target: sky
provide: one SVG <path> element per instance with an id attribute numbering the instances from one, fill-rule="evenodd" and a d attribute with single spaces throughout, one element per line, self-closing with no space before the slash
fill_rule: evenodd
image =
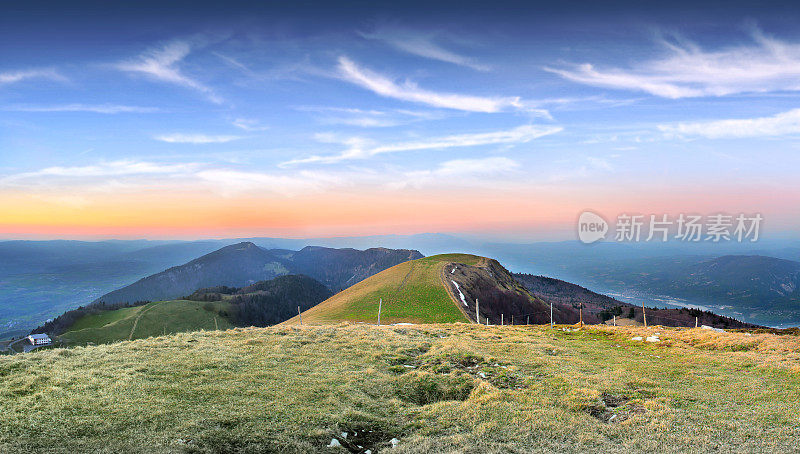
<path id="1" fill-rule="evenodd" d="M 650 7 L 639 2 L 542 4 L 493 2 L 487 6 L 465 2 L 261 3 L 141 2 L 106 5 L 101 2 L 3 2 L 0 12 L 0 238 L 188 238 L 264 236 L 298 237 L 449 232 L 532 239 L 574 239 L 577 215 L 588 209 L 612 219 L 623 213 L 664 214 L 760 213 L 764 216 L 763 236 L 796 238 L 800 222 L 800 9 L 792 6 L 727 2 Z"/>

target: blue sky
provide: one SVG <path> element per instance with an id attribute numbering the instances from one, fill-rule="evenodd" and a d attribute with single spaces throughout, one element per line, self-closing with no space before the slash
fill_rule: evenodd
<path id="1" fill-rule="evenodd" d="M 800 224 L 796 175 L 800 162 L 800 39 L 792 7 L 751 8 L 742 4 L 724 10 L 695 4 L 658 10 L 622 3 L 600 10 L 578 4 L 547 8 L 523 3 L 494 5 L 491 11 L 456 3 L 342 7 L 304 3 L 292 8 L 264 6 L 140 3 L 103 10 L 101 4 L 79 3 L 64 5 L 0 6 L 0 197 L 10 209 L 0 221 L 0 232 L 11 237 L 34 232 L 47 236 L 127 235 L 316 234 L 402 233 L 435 230 L 539 232 L 544 236 L 568 230 L 578 209 L 597 208 L 614 217 L 619 212 L 731 211 L 768 213 L 776 231 L 791 232 Z M 270 212 L 262 216 L 230 216 L 226 209 L 250 203 Z M 206 232 L 196 227 L 209 212 L 232 221 L 214 223 Z M 159 221 L 164 212 L 181 213 L 186 229 L 177 220 Z M 390 215 L 375 206 L 395 202 L 403 208 Z M 343 219 L 352 205 L 366 215 Z M 340 214 L 319 215 L 322 202 Z M 475 212 L 463 212 L 472 199 Z"/>

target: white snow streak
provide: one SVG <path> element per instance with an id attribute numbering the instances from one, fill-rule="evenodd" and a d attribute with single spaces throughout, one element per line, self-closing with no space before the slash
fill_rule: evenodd
<path id="1" fill-rule="evenodd" d="M 465 299 L 464 295 L 461 291 L 459 287 L 458 283 L 453 280 L 451 280 L 459 294 L 461 300 L 464 305 L 468 307 L 468 305 Z"/>

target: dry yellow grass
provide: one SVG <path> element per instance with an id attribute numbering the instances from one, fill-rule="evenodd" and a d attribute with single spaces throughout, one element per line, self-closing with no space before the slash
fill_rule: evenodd
<path id="1" fill-rule="evenodd" d="M 714 352 L 724 352 L 728 357 L 755 362 L 762 365 L 786 367 L 796 372 L 800 372 L 800 336 L 790 335 L 780 335 L 768 333 L 756 334 L 743 331 L 718 332 L 699 328 L 666 328 L 659 326 L 653 326 L 646 328 L 639 326 L 607 327 L 617 336 L 633 337 L 637 336 L 645 338 L 658 333 L 660 341 L 659 345 L 668 346 L 674 349 Z M 591 328 L 602 331 L 605 327 L 598 325 Z"/>
<path id="2" fill-rule="evenodd" d="M 800 374 L 796 368 L 800 346 L 797 337 L 654 328 L 592 326 L 585 329 L 448 324 L 383 327 L 356 325 L 285 327 L 189 333 L 98 346 L 60 349 L 0 359 L 0 452 L 147 452 L 345 452 L 338 448 L 326 448 L 333 432 L 347 431 L 351 438 L 376 449 L 387 448 L 392 437 L 399 440 L 396 453 L 427 452 L 795 452 L 800 431 Z M 633 342 L 630 337 L 652 335 L 658 331 L 661 343 Z"/>

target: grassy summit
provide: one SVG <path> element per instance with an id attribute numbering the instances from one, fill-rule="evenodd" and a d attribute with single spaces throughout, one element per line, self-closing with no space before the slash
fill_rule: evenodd
<path id="1" fill-rule="evenodd" d="M 574 332 L 540 326 L 522 327 L 449 324 L 416 326 L 297 326 L 187 333 L 99 346 L 52 350 L 0 359 L 0 452 L 317 452 L 344 453 L 343 448 L 327 448 L 335 434 L 347 432 L 349 441 L 376 452 L 397 443 L 396 452 L 678 452 L 695 451 L 794 452 L 800 431 L 800 341 L 799 337 L 653 328 L 593 327 Z M 661 342 L 649 343 L 630 339 L 660 333 Z"/>
<path id="2" fill-rule="evenodd" d="M 378 302 L 382 298 L 381 322 L 389 324 L 398 322 L 427 323 L 468 322 L 467 317 L 459 308 L 448 293 L 443 280 L 444 267 L 451 263 L 463 263 L 469 265 L 476 265 L 482 262 L 484 258 L 467 254 L 442 254 L 401 263 L 366 279 L 338 293 L 325 301 L 303 313 L 303 321 L 309 323 L 367 322 L 375 323 L 378 315 Z M 292 324 L 298 323 L 298 316 L 285 323 Z"/>

